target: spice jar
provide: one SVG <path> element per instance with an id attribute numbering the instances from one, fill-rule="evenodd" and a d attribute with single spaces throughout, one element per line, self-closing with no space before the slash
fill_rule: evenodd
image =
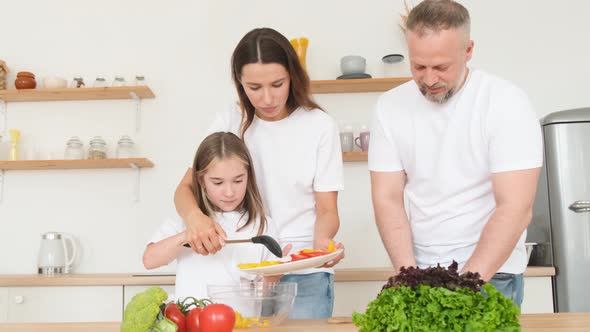
<path id="1" fill-rule="evenodd" d="M 17 77 L 15 81 L 15 85 L 16 89 L 33 89 L 36 87 L 36 83 L 35 76 L 33 73 L 22 71 L 24 72 L 19 72 L 17 73 Z"/>
<path id="2" fill-rule="evenodd" d="M 64 159 L 68 160 L 83 159 L 84 157 L 83 143 L 82 142 L 77 136 L 72 136 L 66 143 L 66 147 L 64 155 Z"/>
<path id="3" fill-rule="evenodd" d="M 85 87 L 85 85 L 84 81 L 82 77 L 74 77 L 72 83 L 71 87 L 74 88 L 80 88 Z"/>
<path id="4" fill-rule="evenodd" d="M 138 86 L 143 86 L 147 85 L 147 82 L 144 76 L 142 75 L 136 75 L 135 78 L 135 85 Z"/>
<path id="5" fill-rule="evenodd" d="M 112 86 L 115 87 L 121 87 L 126 85 L 125 79 L 123 77 L 117 76 L 114 80 Z"/>
<path id="6" fill-rule="evenodd" d="M 127 135 L 122 135 L 118 142 L 116 153 L 116 157 L 119 158 L 133 158 L 134 156 L 134 143 L 132 139 Z"/>
<path id="7" fill-rule="evenodd" d="M 103 77 L 97 77 L 94 82 L 93 87 L 97 88 L 100 87 L 106 87 L 107 85 L 106 79 Z"/>
<path id="8" fill-rule="evenodd" d="M 100 136 L 96 136 L 89 142 L 90 146 L 88 152 L 88 159 L 105 159 L 106 157 L 106 143 Z"/>

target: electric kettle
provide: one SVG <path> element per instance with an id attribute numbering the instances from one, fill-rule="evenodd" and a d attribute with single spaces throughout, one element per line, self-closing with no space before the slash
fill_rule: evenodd
<path id="1" fill-rule="evenodd" d="M 38 273 L 48 275 L 66 273 L 70 272 L 73 263 L 77 255 L 78 248 L 76 242 L 72 236 L 67 234 L 55 232 L 50 232 L 42 234 L 42 238 L 38 256 Z M 65 243 L 69 241 L 69 246 Z"/>

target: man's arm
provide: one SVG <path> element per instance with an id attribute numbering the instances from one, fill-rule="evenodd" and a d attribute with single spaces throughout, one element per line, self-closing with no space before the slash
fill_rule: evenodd
<path id="1" fill-rule="evenodd" d="M 397 270 L 402 267 L 416 266 L 416 262 L 413 250 L 412 235 L 410 226 L 404 206 L 403 194 L 406 178 L 404 170 L 395 172 L 381 172 L 371 171 L 371 184 L 372 198 L 376 221 L 381 238 L 391 260 L 393 267 Z"/>
<path id="2" fill-rule="evenodd" d="M 474 252 L 464 267 L 463 271 L 479 272 L 484 281 L 489 281 L 510 256 L 523 232 L 529 224 L 532 218 L 532 211 L 540 168 L 494 173 L 492 179 L 494 195 L 496 202 L 496 208 L 483 230 L 479 241 Z"/>

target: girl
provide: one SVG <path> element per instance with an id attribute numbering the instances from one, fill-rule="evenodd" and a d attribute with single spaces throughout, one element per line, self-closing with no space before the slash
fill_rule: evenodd
<path id="1" fill-rule="evenodd" d="M 193 198 L 198 204 L 198 209 L 205 215 L 212 219 L 216 228 L 223 231 L 230 239 L 244 239 L 263 234 L 276 236 L 271 221 L 266 217 L 259 192 L 257 188 L 251 157 L 243 141 L 232 133 L 218 132 L 207 136 L 199 147 L 194 158 L 192 177 Z M 190 239 L 180 216 L 165 221 L 155 233 L 144 252 L 143 263 L 147 269 L 153 269 L 168 264 L 175 259 L 177 260 L 175 298 L 182 298 L 192 296 L 198 298 L 207 298 L 206 284 L 228 284 L 240 282 L 240 277 L 250 279 L 254 278 L 239 271 L 237 264 L 247 262 L 258 262 L 273 256 L 264 246 L 251 244 L 230 244 L 214 255 L 198 254 L 191 249 L 181 246 Z"/>
<path id="2" fill-rule="evenodd" d="M 260 191 L 269 214 L 277 224 L 280 242 L 293 244 L 293 249 L 313 248 L 325 251 L 338 230 L 337 192 L 342 189 L 342 158 L 337 125 L 309 96 L 309 79 L 289 41 L 277 31 L 267 28 L 251 30 L 240 41 L 232 54 L 232 76 L 239 98 L 239 104 L 219 114 L 210 130 L 216 131 L 221 130 L 234 132 L 242 137 L 252 154 L 254 167 L 259 176 Z M 298 282 L 298 291 L 290 318 L 294 319 L 331 317 L 333 305 L 333 267 L 343 256 L 340 256 L 323 268 L 303 270 L 284 276 L 281 281 Z M 192 195 L 192 171 L 188 170 L 176 191 L 175 202 L 178 211 L 187 225 L 187 238 L 197 251 L 202 254 L 218 252 L 226 236 L 207 216 L 200 212 Z"/>

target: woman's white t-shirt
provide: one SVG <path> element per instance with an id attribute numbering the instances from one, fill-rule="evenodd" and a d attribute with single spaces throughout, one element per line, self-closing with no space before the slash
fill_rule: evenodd
<path id="1" fill-rule="evenodd" d="M 255 263 L 264 260 L 279 260 L 266 247 L 260 244 L 248 243 L 238 243 L 234 244 L 227 244 L 217 253 L 205 256 L 196 253 L 190 248 L 183 248 L 177 258 L 176 273 L 175 298 L 179 299 L 191 296 L 198 298 L 207 298 L 207 285 L 212 284 L 218 285 L 239 283 L 242 278 L 253 279 L 254 275 L 243 272 L 236 265 L 240 263 Z M 238 212 L 230 212 L 216 213 L 214 219 L 226 232 L 228 239 L 247 239 L 257 235 L 259 219 L 237 233 L 236 229 L 247 221 L 247 213 L 243 216 Z M 179 215 L 172 218 L 167 218 L 154 233 L 149 243 L 154 243 L 175 235 L 187 229 Z M 264 234 L 276 237 L 276 229 L 271 219 L 267 217 L 267 227 Z"/>
<path id="2" fill-rule="evenodd" d="M 293 252 L 301 249 L 313 247 L 314 226 L 316 221 L 315 192 L 325 192 L 343 190 L 343 168 L 338 126 L 332 117 L 321 110 L 298 108 L 286 118 L 278 121 L 266 121 L 255 116 L 253 122 L 246 132 L 244 140 L 252 156 L 257 183 L 269 215 L 276 224 L 279 234 L 279 239 L 282 245 L 293 244 Z M 228 131 L 240 136 L 241 112 L 237 104 L 219 113 L 208 132 Z M 301 274 L 323 271 L 332 272 L 332 269 L 310 269 L 295 272 Z"/>

